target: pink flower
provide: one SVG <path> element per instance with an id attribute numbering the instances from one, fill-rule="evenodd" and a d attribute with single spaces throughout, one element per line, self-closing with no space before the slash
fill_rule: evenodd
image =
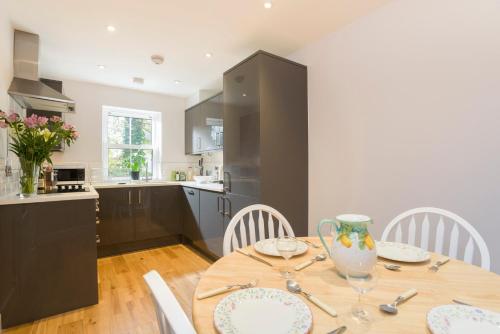
<path id="1" fill-rule="evenodd" d="M 63 129 L 68 131 L 73 129 L 74 128 L 71 124 L 65 123 L 64 123 L 62 127 Z"/>
<path id="2" fill-rule="evenodd" d="M 71 135 L 73 139 L 77 139 L 80 135 L 78 131 L 73 131 Z"/>
<path id="3" fill-rule="evenodd" d="M 7 121 L 10 123 L 17 121 L 19 119 L 19 115 L 16 113 L 12 113 L 7 116 Z"/>
<path id="4" fill-rule="evenodd" d="M 45 126 L 47 124 L 48 120 L 48 118 L 46 117 L 41 116 L 40 118 L 39 116 L 37 122 L 39 126 Z"/>
<path id="5" fill-rule="evenodd" d="M 61 121 L 61 117 L 57 116 L 52 116 L 50 119 L 51 122 L 57 123 Z"/>
<path id="6" fill-rule="evenodd" d="M 8 126 L 8 125 L 4 120 L 0 120 L 0 128 L 7 128 Z"/>
<path id="7" fill-rule="evenodd" d="M 38 122 L 38 118 L 37 115 L 33 114 L 29 117 L 27 117 L 24 119 L 24 123 L 27 128 L 32 128 L 36 127 Z"/>

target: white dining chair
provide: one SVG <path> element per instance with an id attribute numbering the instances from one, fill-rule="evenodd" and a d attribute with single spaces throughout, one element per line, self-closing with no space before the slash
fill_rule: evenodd
<path id="1" fill-rule="evenodd" d="M 153 298 L 160 334 L 196 334 L 196 332 L 174 295 L 157 271 L 153 270 L 143 275 L 143 277 L 151 292 Z"/>
<path id="2" fill-rule="evenodd" d="M 241 209 L 231 220 L 225 232 L 223 242 L 223 252 L 224 256 L 229 254 L 234 249 L 246 247 L 254 244 L 258 241 L 268 238 L 272 238 L 286 236 L 295 236 L 292 227 L 283 215 L 275 209 L 269 206 L 260 204 L 255 204 Z"/>
<path id="3" fill-rule="evenodd" d="M 486 244 L 484 240 L 474 227 L 463 218 L 449 211 L 442 209 L 430 207 L 422 207 L 406 211 L 394 218 L 388 225 L 383 232 L 381 240 L 386 241 L 406 242 L 411 245 L 417 245 L 417 236 L 420 240 L 419 247 L 437 253 L 444 254 L 445 246 L 448 246 L 447 256 L 457 259 L 460 245 L 461 258 L 468 263 L 473 263 L 475 248 L 479 249 L 480 265 L 483 269 L 490 270 L 490 255 Z M 434 238 L 434 250 L 429 246 Z M 407 239 L 403 241 L 403 234 L 407 234 Z M 417 230 L 417 224 L 421 227 Z"/>

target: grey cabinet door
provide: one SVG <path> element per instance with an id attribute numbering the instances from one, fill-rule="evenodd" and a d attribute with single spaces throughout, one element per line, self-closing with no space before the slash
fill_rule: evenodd
<path id="1" fill-rule="evenodd" d="M 224 216 L 222 215 L 223 199 L 223 194 L 207 191 L 200 191 L 200 229 L 202 240 L 196 245 L 206 250 L 219 257 L 223 256 L 222 248 L 224 233 Z"/>
<path id="2" fill-rule="evenodd" d="M 97 233 L 100 238 L 100 245 L 108 245 L 132 241 L 135 239 L 135 230 L 133 216 L 133 209 L 132 205 L 133 197 L 132 188 L 116 188 L 112 189 L 98 189 L 100 206 L 99 217 L 100 222 L 97 229 Z"/>
<path id="3" fill-rule="evenodd" d="M 199 228 L 200 210 L 199 212 L 200 197 L 199 190 L 187 187 L 183 187 L 183 196 L 185 200 L 185 209 L 183 225 L 183 234 L 189 239 L 194 242 L 201 239 Z"/>
<path id="4" fill-rule="evenodd" d="M 185 113 L 185 154 L 192 154 L 193 152 L 193 111 L 191 110 L 186 110 Z"/>
<path id="5" fill-rule="evenodd" d="M 245 194 L 252 197 L 260 197 L 260 126 L 259 65 L 259 57 L 254 57 L 225 73 L 223 81 L 224 87 L 223 95 L 224 107 L 224 161 L 225 185 L 226 191 L 239 194 Z"/>

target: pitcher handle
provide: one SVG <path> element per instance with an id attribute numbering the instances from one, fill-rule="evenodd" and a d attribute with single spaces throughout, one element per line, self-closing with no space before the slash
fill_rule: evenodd
<path id="1" fill-rule="evenodd" d="M 321 232 L 321 229 L 324 224 L 330 224 L 336 226 L 336 221 L 331 219 L 324 219 L 322 220 L 321 220 L 317 227 L 317 232 L 324 247 L 329 256 L 331 256 L 330 250 Z"/>

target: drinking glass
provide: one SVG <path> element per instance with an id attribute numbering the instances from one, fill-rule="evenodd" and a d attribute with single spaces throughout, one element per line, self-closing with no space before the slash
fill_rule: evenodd
<path id="1" fill-rule="evenodd" d="M 365 294 L 374 289 L 377 283 L 378 279 L 378 273 L 375 265 L 368 268 L 361 264 L 349 266 L 346 273 L 346 277 L 349 284 L 358 294 L 358 299 L 357 303 L 352 308 L 352 316 L 360 322 L 365 323 L 369 323 L 372 321 L 372 317 L 370 313 L 366 308 L 361 302 L 361 296 Z"/>
<path id="2" fill-rule="evenodd" d="M 280 268 L 280 274 L 285 278 L 293 278 L 294 274 L 289 264 L 289 259 L 296 253 L 297 249 L 297 242 L 296 238 L 288 236 L 284 236 L 276 239 L 276 248 L 278 252 L 285 260 L 285 266 Z"/>

